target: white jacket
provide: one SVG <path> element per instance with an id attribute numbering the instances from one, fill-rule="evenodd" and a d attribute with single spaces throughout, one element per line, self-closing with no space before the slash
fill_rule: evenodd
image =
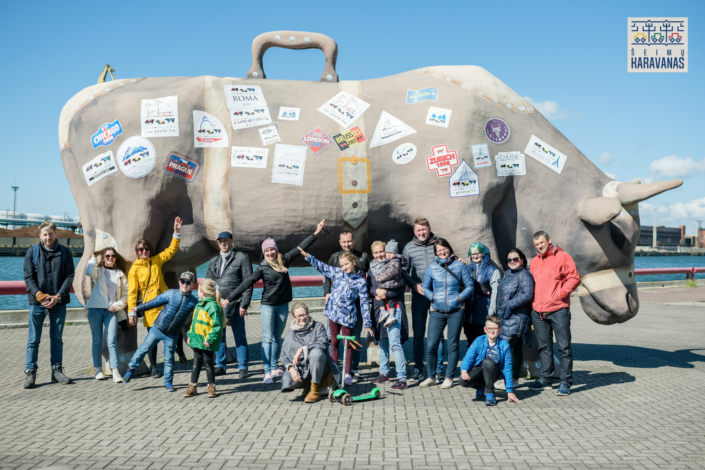
<path id="1" fill-rule="evenodd" d="M 106 309 L 114 305 L 117 315 L 117 321 L 127 320 L 127 316 L 125 309 L 127 305 L 128 287 L 126 275 L 122 271 L 117 270 L 117 300 L 111 306 L 109 302 L 107 285 L 104 267 L 96 268 L 96 258 L 92 258 L 88 263 L 86 269 L 86 275 L 90 277 L 94 282 L 94 286 L 89 299 L 86 303 L 85 308 L 99 308 Z"/>

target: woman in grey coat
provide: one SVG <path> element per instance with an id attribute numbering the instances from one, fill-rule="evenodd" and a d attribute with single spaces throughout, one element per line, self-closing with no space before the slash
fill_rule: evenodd
<path id="1" fill-rule="evenodd" d="M 329 343 L 324 325 L 310 318 L 308 306 L 304 303 L 296 303 L 291 310 L 292 321 L 290 330 L 283 341 L 280 357 L 280 361 L 284 364 L 286 371 L 282 378 L 282 392 L 288 392 L 298 389 L 302 390 L 306 403 L 315 403 L 321 399 L 320 390 L 334 385 L 334 380 L 338 387 L 342 386 L 342 376 L 335 362 L 329 353 Z"/>

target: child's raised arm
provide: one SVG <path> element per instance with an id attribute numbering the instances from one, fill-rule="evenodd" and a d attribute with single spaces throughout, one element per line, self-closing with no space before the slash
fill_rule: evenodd
<path id="1" fill-rule="evenodd" d="M 311 265 L 325 276 L 332 280 L 333 280 L 335 276 L 335 272 L 336 268 L 330 266 L 322 262 L 299 247 L 300 252 Z"/>

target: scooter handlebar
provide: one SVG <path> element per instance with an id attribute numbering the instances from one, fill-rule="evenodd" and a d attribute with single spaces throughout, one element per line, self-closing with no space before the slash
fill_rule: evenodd
<path id="1" fill-rule="evenodd" d="M 341 340 L 356 341 L 356 337 L 355 336 L 351 336 L 337 335 L 337 339 Z"/>

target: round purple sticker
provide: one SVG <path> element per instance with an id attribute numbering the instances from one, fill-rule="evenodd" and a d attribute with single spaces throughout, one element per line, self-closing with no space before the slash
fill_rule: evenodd
<path id="1" fill-rule="evenodd" d="M 499 144 L 504 142 L 508 139 L 510 132 L 508 125 L 500 119 L 495 118 L 491 118 L 486 122 L 485 129 L 486 135 L 491 142 Z"/>

